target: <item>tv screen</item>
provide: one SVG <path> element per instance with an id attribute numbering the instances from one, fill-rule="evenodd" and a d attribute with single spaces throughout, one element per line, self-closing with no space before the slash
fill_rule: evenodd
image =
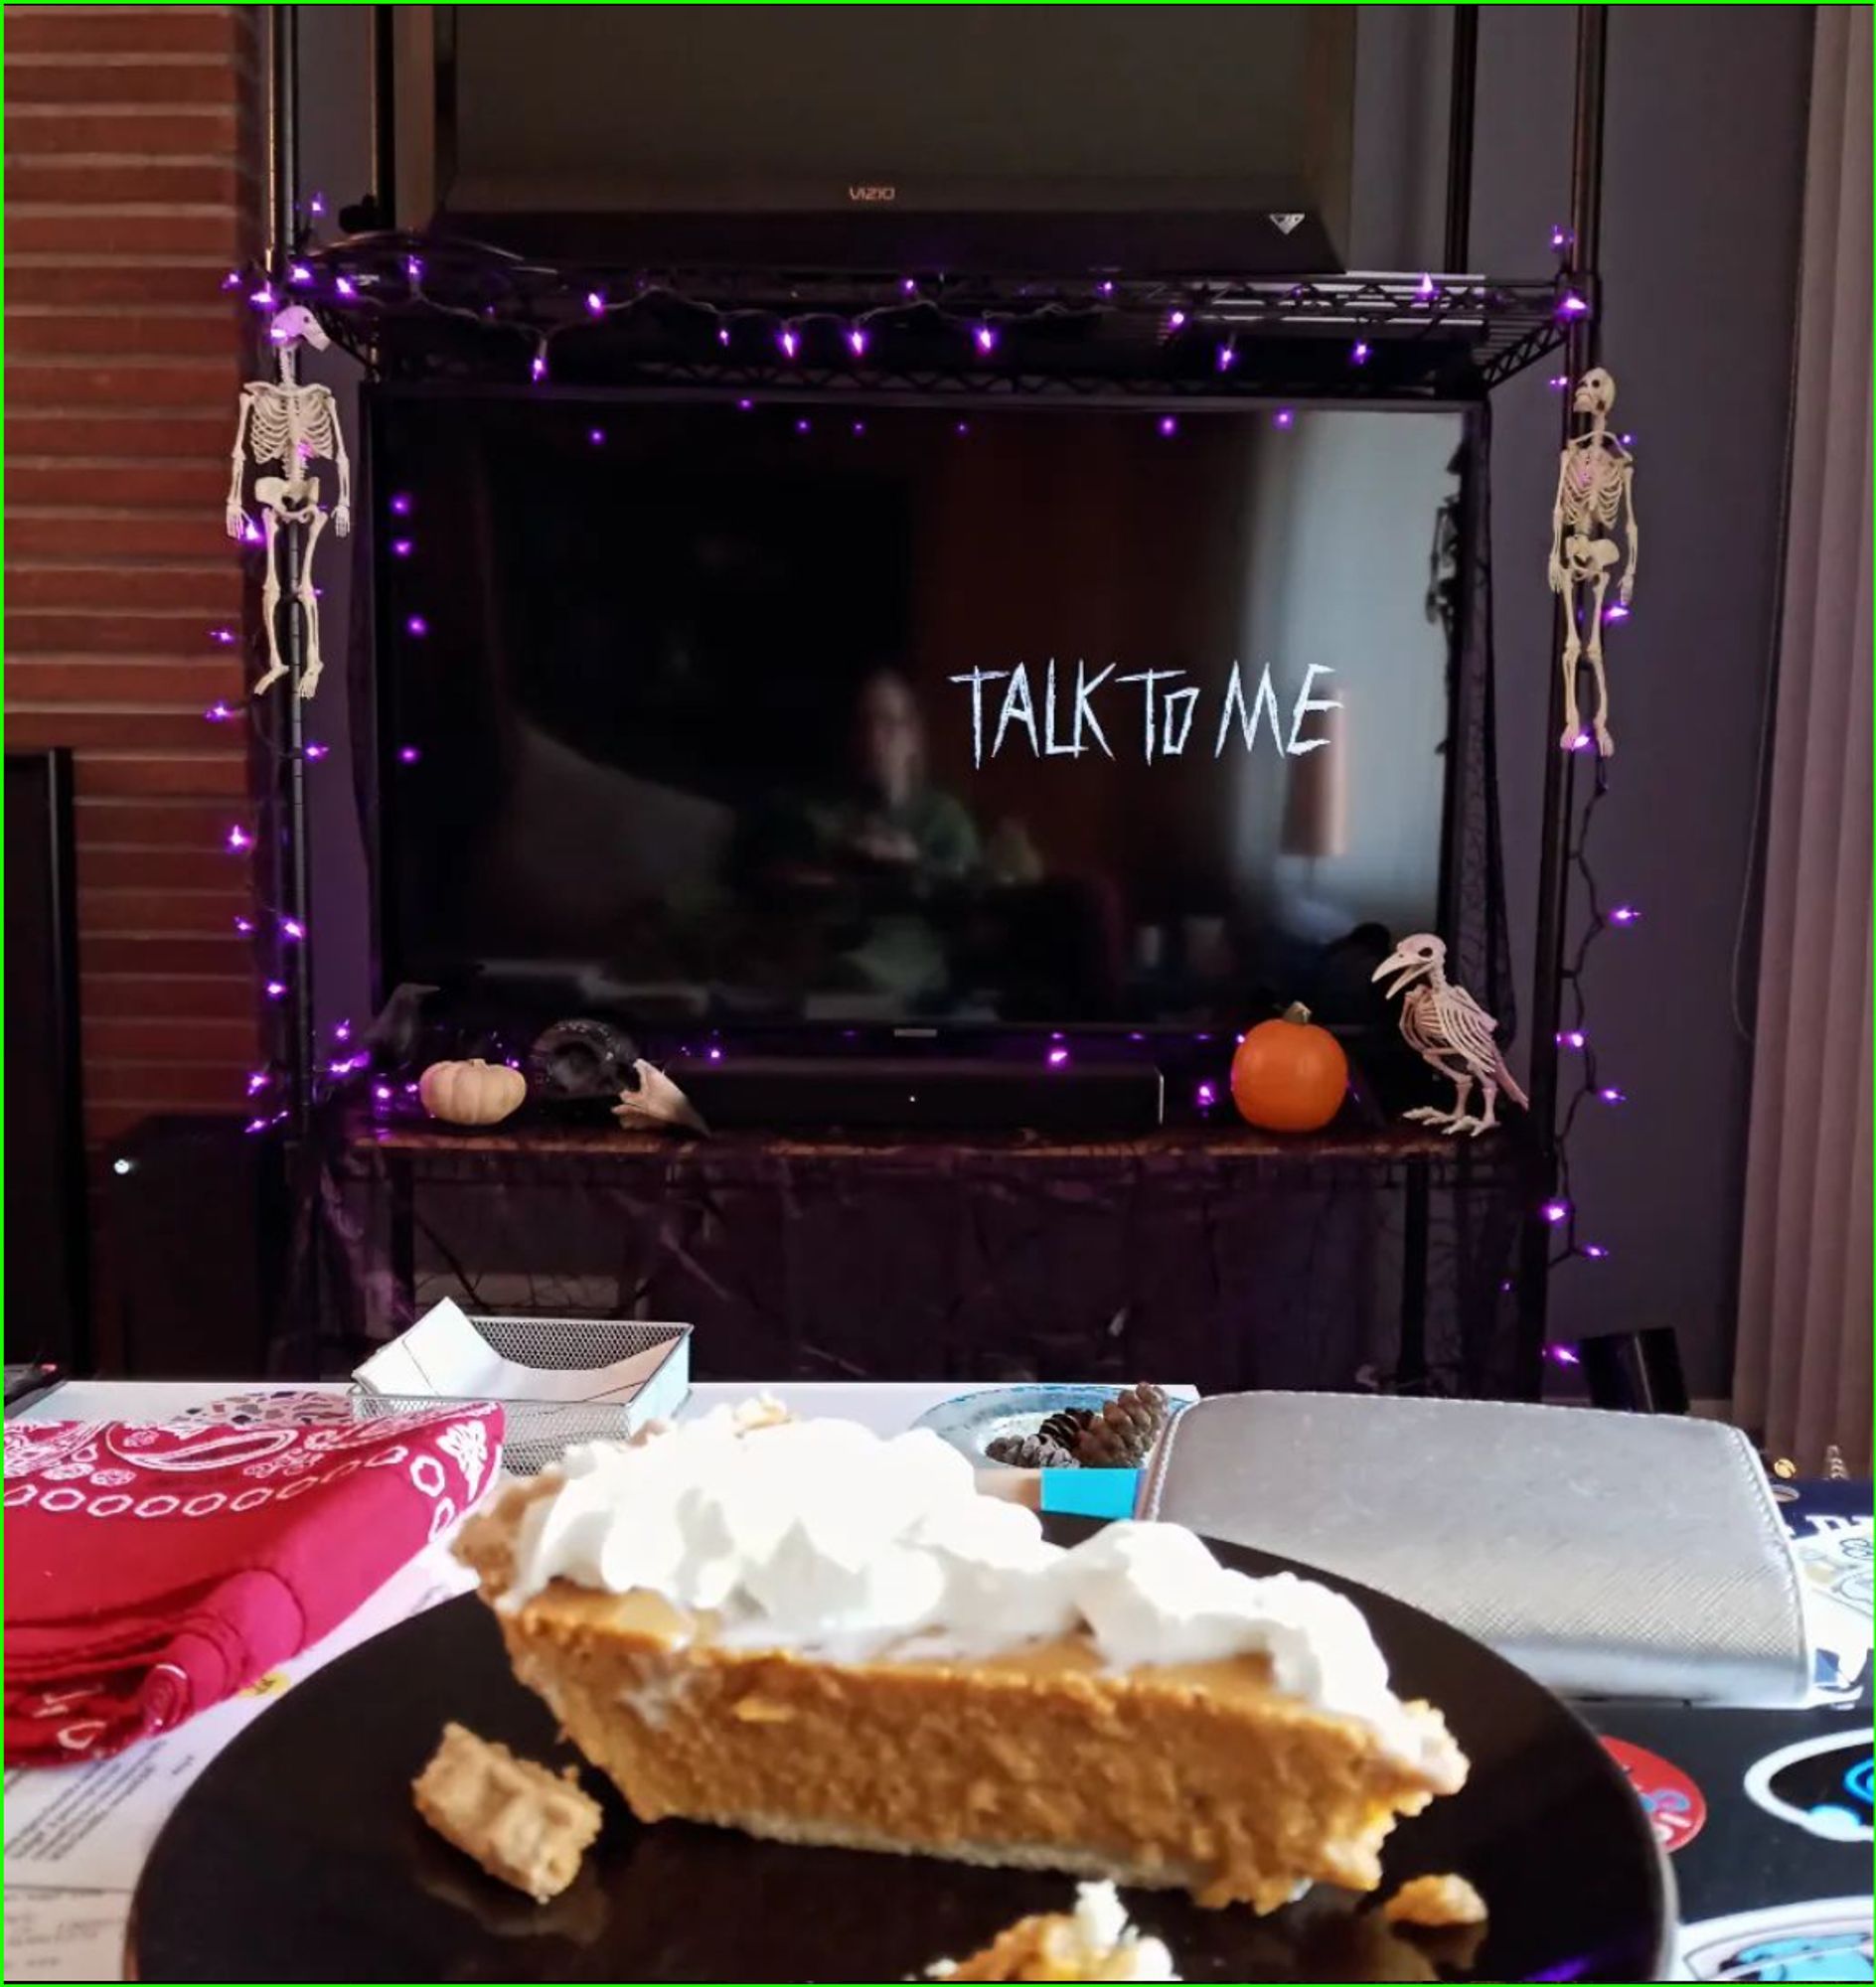
<path id="1" fill-rule="evenodd" d="M 545 1011 L 609 1013 L 644 1031 L 838 1024 L 1174 1027 L 1241 1024 L 1263 1002 L 1320 990 L 1350 943 L 1435 922 L 1454 586 L 1450 549 L 1466 455 L 1460 410 L 771 401 L 391 393 L 378 400 L 374 446 L 381 519 L 382 898 L 387 979 L 503 986 Z"/>

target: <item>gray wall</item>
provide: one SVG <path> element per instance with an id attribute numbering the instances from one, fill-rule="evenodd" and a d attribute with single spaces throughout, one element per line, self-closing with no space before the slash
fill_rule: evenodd
<path id="1" fill-rule="evenodd" d="M 1610 892 L 1643 906 L 1643 923 L 1602 942 L 1588 991 L 1609 1077 L 1631 1093 L 1629 1107 L 1586 1114 L 1574 1150 L 1585 1230 L 1613 1250 L 1607 1263 L 1568 1265 L 1553 1289 L 1554 1335 L 1671 1323 L 1679 1329 L 1695 1394 L 1724 1395 L 1729 1379 L 1750 1044 L 1734 1020 L 1735 956 L 1747 888 L 1772 641 L 1811 18 L 1802 6 L 1612 8 L 1605 217 L 1606 360 L 1621 384 L 1620 426 L 1636 432 L 1643 547 L 1636 618 L 1611 636 L 1616 788 L 1598 816 L 1596 865 Z M 1502 796 L 1513 939 L 1526 1014 L 1550 645 L 1550 603 L 1542 575 L 1559 412 L 1539 369 L 1497 396 L 1493 471 Z M 1548 270 L 1547 229 L 1566 213 L 1573 8 L 1483 8 L 1472 264 L 1509 277 Z M 1418 268 L 1438 264 L 1446 119 L 1447 9 L 1381 6 L 1359 10 L 1350 261 L 1357 266 Z M 368 939 L 362 850 L 351 809 L 339 658 L 347 592 L 337 559 L 325 580 L 334 658 L 311 729 L 336 747 L 315 783 L 321 1009 L 328 1019 L 363 1009 Z M 307 86 L 306 173 L 335 206 L 364 188 L 367 8 L 301 9 Z M 1751 988 L 1756 911 L 1748 904 L 1738 982 Z"/>

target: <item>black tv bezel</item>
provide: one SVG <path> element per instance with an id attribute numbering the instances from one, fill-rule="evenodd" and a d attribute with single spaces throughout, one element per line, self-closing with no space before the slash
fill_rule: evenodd
<path id="1" fill-rule="evenodd" d="M 388 532 L 377 505 L 376 465 L 385 459 L 381 425 L 399 402 L 514 400 L 543 406 L 728 403 L 751 397 L 792 406 L 834 405 L 851 412 L 858 404 L 938 407 L 953 411 L 1125 409 L 1137 415 L 1230 412 L 1253 418 L 1292 403 L 1286 395 L 1239 390 L 1216 394 L 1095 390 L 1065 395 L 904 387 L 862 395 L 836 387 L 750 387 L 745 383 L 535 384 L 453 380 L 370 382 L 361 392 L 372 513 L 370 804 L 366 840 L 373 902 L 371 976 L 374 1006 L 381 1009 L 406 967 L 392 929 L 394 893 L 387 887 L 387 852 L 395 835 L 395 730 L 389 721 L 390 674 L 383 660 L 393 652 L 390 590 L 383 582 Z M 949 1018 L 902 1021 L 723 1021 L 704 1018 L 686 1026 L 634 1027 L 634 1040 L 654 1058 L 721 1049 L 810 1054 L 1005 1054 L 1021 1061 L 1070 1041 L 1118 1057 L 1152 1055 L 1173 1077 L 1228 1061 L 1236 1031 L 1221 1022 L 1204 1028 L 1181 1023 L 1062 1019 L 1039 1024 Z M 1475 413 L 1481 398 L 1457 393 L 1430 397 L 1311 396 L 1309 409 Z M 1457 867 L 1455 796 L 1449 752 L 1440 831 L 1440 898 L 1445 903 Z M 1481 459 L 1488 453 L 1488 431 L 1469 418 L 1459 440 L 1465 459 L 1462 487 L 1485 488 Z M 1447 674 L 1447 737 L 1455 732 L 1461 669 Z M 1470 593 L 1470 576 L 1462 565 L 1462 590 Z M 1463 536 L 1459 555 L 1466 560 L 1470 540 Z"/>

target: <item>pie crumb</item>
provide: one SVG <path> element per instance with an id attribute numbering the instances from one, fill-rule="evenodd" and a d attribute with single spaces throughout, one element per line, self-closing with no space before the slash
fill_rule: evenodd
<path id="1" fill-rule="evenodd" d="M 600 1832 L 602 1808 L 578 1787 L 573 1767 L 557 1773 L 536 1762 L 519 1758 L 500 1743 L 486 1741 L 453 1721 L 446 1725 L 437 1750 L 411 1788 L 416 1811 L 437 1834 L 477 1862 L 488 1874 L 544 1904 L 562 1893 L 576 1876 L 583 1854 Z"/>
<path id="2" fill-rule="evenodd" d="M 1382 1906 L 1382 1916 L 1388 1922 L 1433 1928 L 1484 1923 L 1487 1916 L 1486 1907 L 1475 1887 L 1464 1878 L 1451 1873 L 1422 1876 L 1409 1880 Z"/>
<path id="3" fill-rule="evenodd" d="M 1135 1931 L 1111 1882 L 1079 1885 L 1074 1911 L 1026 1916 L 1004 1929 L 987 1947 L 961 1961 L 940 1960 L 927 1969 L 927 1978 L 950 1982 L 1016 1982 L 1177 1981 L 1169 1950 L 1161 1940 Z"/>

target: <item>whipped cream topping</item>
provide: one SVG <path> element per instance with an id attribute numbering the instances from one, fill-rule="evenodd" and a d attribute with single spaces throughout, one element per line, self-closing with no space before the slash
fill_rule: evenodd
<path id="1" fill-rule="evenodd" d="M 1160 1938 L 1136 1931 L 1113 1883 L 1102 1881 L 1079 1884 L 1074 1911 L 1049 1921 L 1044 1956 L 1051 1969 L 1049 1977 L 1089 1981 L 1178 1982 L 1169 1947 Z M 947 1981 L 959 1972 L 959 1961 L 941 1958 L 926 1969 L 928 1978 Z"/>
<path id="2" fill-rule="evenodd" d="M 1255 1652 L 1268 1657 L 1277 1689 L 1316 1707 L 1392 1726 L 1400 1717 L 1382 1656 L 1355 1605 L 1322 1586 L 1285 1574 L 1257 1579 L 1221 1566 L 1195 1533 L 1165 1523 L 1113 1523 L 1069 1550 L 1048 1542 L 1033 1511 L 978 1492 L 970 1461 L 928 1430 L 883 1440 L 856 1423 L 819 1419 L 741 1432 L 734 1414 L 719 1411 L 636 1445 L 590 1444 L 568 1449 L 552 1489 L 526 1507 L 515 1544 L 513 1579 L 502 1605 L 518 1607 L 556 1578 L 615 1594 L 648 1589 L 683 1609 L 710 1611 L 720 1638 L 741 1646 L 797 1648 L 848 1661 L 880 1655 L 991 1654 L 1083 1628 L 1112 1668 L 1207 1662 Z"/>

